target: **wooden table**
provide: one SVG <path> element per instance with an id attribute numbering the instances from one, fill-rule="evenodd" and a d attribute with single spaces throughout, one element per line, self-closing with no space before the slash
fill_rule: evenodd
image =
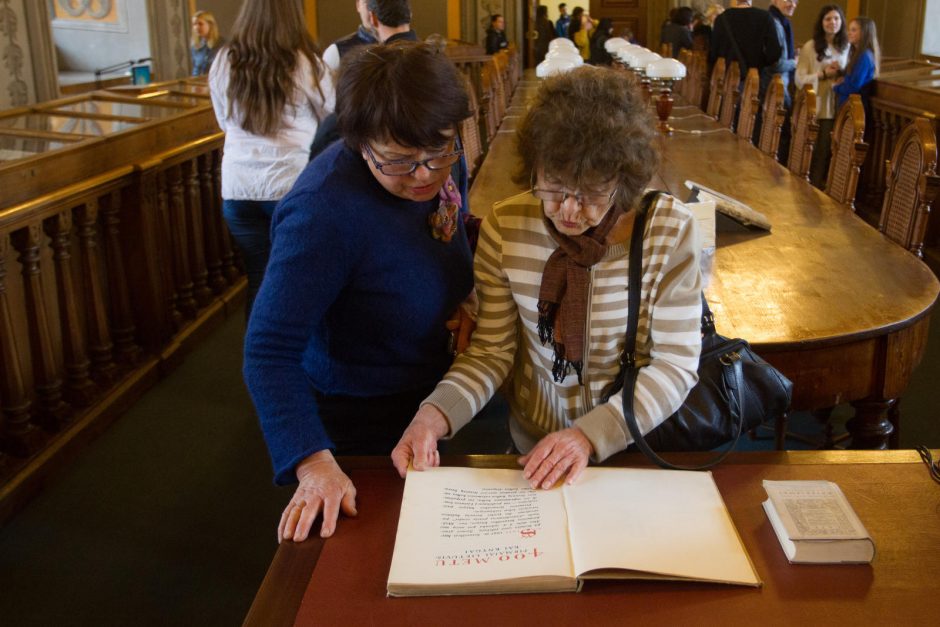
<path id="1" fill-rule="evenodd" d="M 692 180 L 738 199 L 766 215 L 774 226 L 772 232 L 719 232 L 717 253 L 707 293 L 720 334 L 748 339 L 757 351 L 794 382 L 793 410 L 814 410 L 851 401 L 857 413 L 847 426 L 855 448 L 887 448 L 899 418 L 897 403 L 925 351 L 930 313 L 940 289 L 940 283 L 924 263 L 883 236 L 848 209 L 728 131 L 717 131 L 718 125 L 692 107 L 676 107 L 672 124 L 678 131 L 669 137 L 660 136 L 662 163 L 651 184 L 685 200 L 690 194 L 683 181 Z M 486 214 L 493 203 L 520 191 L 509 178 L 517 162 L 512 133 L 498 134 L 471 190 L 470 204 L 476 214 Z M 532 96 L 534 84 L 527 82 L 515 97 L 521 100 Z"/>
<path id="2" fill-rule="evenodd" d="M 751 625 L 898 625 L 935 624 L 940 608 L 940 484 L 933 483 L 915 451 L 795 451 L 791 452 L 736 453 L 712 473 L 764 586 L 758 589 L 710 584 L 627 581 L 588 581 L 581 593 L 463 597 L 385 598 L 385 588 L 395 537 L 403 483 L 386 458 L 349 458 L 341 461 L 358 488 L 358 519 L 341 519 L 335 537 L 327 541 L 315 538 L 300 544 L 281 544 L 246 619 L 245 625 L 272 627 L 280 625 L 546 625 Z M 787 561 L 760 504 L 766 497 L 760 480 L 829 479 L 838 483 L 873 537 L 877 550 L 872 565 L 791 565 Z M 514 468 L 514 456 L 477 456 L 443 460 L 445 464 Z M 647 465 L 641 456 L 623 453 L 612 460 L 618 465 Z M 701 459 L 701 455 L 687 454 L 675 457 L 686 462 Z"/>

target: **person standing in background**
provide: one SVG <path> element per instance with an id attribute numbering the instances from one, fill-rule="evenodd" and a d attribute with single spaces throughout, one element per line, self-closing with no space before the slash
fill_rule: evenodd
<path id="1" fill-rule="evenodd" d="M 833 88 L 837 98 L 837 109 L 841 108 L 851 94 L 860 94 L 865 110 L 867 120 L 872 120 L 870 102 L 874 79 L 879 75 L 881 54 L 875 23 L 871 18 L 860 16 L 850 21 L 847 32 L 847 38 L 850 45 L 849 59 L 846 69 L 836 81 Z M 866 124 L 865 135 L 869 137 L 872 124 Z"/>
<path id="2" fill-rule="evenodd" d="M 536 27 L 537 37 L 535 41 L 535 60 L 537 64 L 543 61 L 548 51 L 549 42 L 556 37 L 555 25 L 548 18 L 548 7 L 543 5 L 538 5 L 536 13 Z"/>
<path id="3" fill-rule="evenodd" d="M 195 12 L 192 17 L 191 44 L 192 77 L 207 74 L 218 51 L 225 42 L 220 35 L 216 19 L 211 12 L 201 10 Z"/>
<path id="4" fill-rule="evenodd" d="M 767 11 L 751 6 L 751 0 L 732 0 L 732 5 L 715 19 L 708 58 L 710 66 L 714 64 L 717 58 L 722 56 L 729 63 L 735 60 L 739 61 L 742 79 L 750 68 L 756 68 L 760 71 L 767 66 L 774 66 L 781 57 L 781 45 L 778 39 L 775 22 Z M 761 71 L 761 98 L 766 88 L 764 79 L 767 74 Z"/>
<path id="5" fill-rule="evenodd" d="M 827 4 L 822 7 L 814 26 L 813 37 L 804 44 L 798 57 L 798 63 L 795 74 L 795 85 L 800 89 L 809 84 L 816 93 L 816 115 L 819 126 L 818 137 L 812 158 L 810 169 L 810 181 L 819 188 L 823 188 L 826 181 L 831 153 L 831 137 L 836 111 L 836 98 L 832 88 L 834 80 L 847 65 L 849 48 L 845 20 L 842 8 L 835 4 Z"/>
<path id="6" fill-rule="evenodd" d="M 341 59 L 346 53 L 362 45 L 378 43 L 375 30 L 371 25 L 369 12 L 366 0 L 355 0 L 356 9 L 360 19 L 360 24 L 356 31 L 339 39 L 326 48 L 323 55 L 323 61 L 335 78 L 338 73 Z"/>
<path id="7" fill-rule="evenodd" d="M 559 17 L 555 24 L 556 34 L 557 37 L 568 37 L 568 31 L 571 19 L 567 12 L 567 8 L 566 3 L 561 3 L 558 5 Z"/>
<path id="8" fill-rule="evenodd" d="M 505 34 L 505 20 L 503 16 L 499 14 L 493 14 L 490 19 L 490 26 L 487 30 L 485 44 L 486 54 L 492 55 L 504 49 L 508 48 L 508 41 Z"/>
<path id="9" fill-rule="evenodd" d="M 231 42 L 223 48 L 210 69 L 209 84 L 214 111 L 220 127 L 225 133 L 222 168 L 223 215 L 244 259 L 248 281 L 246 312 L 250 316 L 254 298 L 260 287 L 269 256 L 271 216 L 277 203 L 289 190 L 307 163 L 309 147 L 321 120 L 334 109 L 335 96 L 332 76 L 320 59 L 316 45 L 307 32 L 297 0 L 245 0 L 236 20 Z"/>
<path id="10" fill-rule="evenodd" d="M 775 65 L 764 69 L 769 75 L 760 83 L 768 86 L 775 73 L 781 75 L 784 89 L 784 106 L 786 114 L 779 142 L 778 160 L 785 164 L 789 153 L 790 137 L 790 115 L 792 107 L 791 85 L 793 84 L 797 61 L 791 20 L 799 0 L 771 0 L 771 5 L 768 10 L 775 23 L 779 43 L 782 51 L 780 57 Z M 754 139 L 759 137 L 759 128 L 756 124 Z"/>
<path id="11" fill-rule="evenodd" d="M 662 26 L 661 33 L 661 44 L 671 44 L 672 58 L 678 58 L 680 50 L 685 49 L 692 50 L 693 44 L 691 26 L 694 13 L 690 7 L 686 6 L 682 6 L 675 9 L 669 21 Z"/>
<path id="12" fill-rule="evenodd" d="M 599 24 L 591 38 L 590 45 L 590 56 L 589 63 L 593 65 L 610 65 L 614 59 L 606 49 L 605 44 L 613 36 L 613 21 L 609 18 L 601 18 Z"/>

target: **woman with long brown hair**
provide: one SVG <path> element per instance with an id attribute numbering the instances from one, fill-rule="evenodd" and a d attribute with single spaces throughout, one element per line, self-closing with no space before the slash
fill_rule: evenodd
<path id="1" fill-rule="evenodd" d="M 299 4 L 296 0 L 245 0 L 236 20 L 231 41 L 218 56 L 210 71 L 209 82 L 213 104 L 219 125 L 226 134 L 222 167 L 223 213 L 233 236 L 242 252 L 248 277 L 248 313 L 261 282 L 270 252 L 270 222 L 275 205 L 288 192 L 308 161 L 308 150 L 320 121 L 334 109 L 335 94 L 330 72 L 325 70 L 316 45 L 307 33 Z"/>
<path id="2" fill-rule="evenodd" d="M 804 44 L 798 56 L 798 63 L 795 74 L 796 87 L 800 89 L 809 84 L 816 93 L 816 114 L 819 125 L 818 139 L 813 155 L 810 171 L 810 179 L 815 186 L 824 187 L 830 159 L 831 133 L 836 112 L 836 96 L 832 89 L 834 81 L 845 68 L 848 60 L 849 45 L 847 37 L 845 16 L 841 8 L 835 4 L 827 4 L 822 7 L 815 23 L 813 37 Z"/>
<path id="3" fill-rule="evenodd" d="M 874 79 L 878 76 L 880 69 L 880 50 L 875 23 L 870 17 L 858 16 L 849 23 L 847 37 L 850 45 L 849 60 L 842 77 L 837 80 L 833 89 L 837 97 L 837 106 L 841 107 L 851 94 L 860 94 L 867 113 L 870 113 L 869 101 Z"/>

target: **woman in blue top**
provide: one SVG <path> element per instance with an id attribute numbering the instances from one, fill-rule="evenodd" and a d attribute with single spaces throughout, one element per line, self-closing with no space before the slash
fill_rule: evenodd
<path id="1" fill-rule="evenodd" d="M 355 488 L 332 457 L 336 454 L 389 454 L 420 405 L 451 364 L 447 321 L 473 290 L 472 257 L 459 212 L 467 193 L 454 183 L 450 169 L 460 158 L 457 124 L 470 115 L 468 98 L 455 66 L 437 47 L 409 42 L 367 47 L 345 60 L 337 87 L 337 118 L 341 139 L 312 160 L 273 214 L 270 261 L 250 319 L 246 338 L 244 376 L 258 413 L 279 484 L 300 482 L 280 521 L 277 538 L 304 541 L 318 512 L 323 511 L 322 537 L 332 535 L 340 508 L 348 515 L 355 515 Z"/>
<path id="2" fill-rule="evenodd" d="M 860 15 L 851 21 L 848 28 L 847 35 L 850 46 L 849 60 L 843 76 L 835 81 L 833 89 L 837 98 L 837 107 L 841 108 L 851 94 L 860 94 L 866 111 L 866 118 L 870 112 L 869 100 L 873 87 L 874 78 L 878 76 L 880 69 L 880 47 L 878 43 L 875 22 L 871 19 Z"/>
<path id="3" fill-rule="evenodd" d="M 192 15 L 191 46 L 192 77 L 207 74 L 218 51 L 225 42 L 220 35 L 218 25 L 212 12 L 199 10 Z"/>

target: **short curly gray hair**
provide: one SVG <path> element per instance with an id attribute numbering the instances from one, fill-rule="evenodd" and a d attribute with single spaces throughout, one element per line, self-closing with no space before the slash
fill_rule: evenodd
<path id="1" fill-rule="evenodd" d="M 626 209 L 631 208 L 651 179 L 659 163 L 659 154 L 654 144 L 656 133 L 654 120 L 647 107 L 644 96 L 630 74 L 619 70 L 586 66 L 546 79 L 538 91 L 517 131 L 517 147 L 521 163 L 513 178 L 518 185 L 528 186 L 539 169 L 572 183 L 579 184 L 585 180 L 618 180 L 616 203 Z"/>

